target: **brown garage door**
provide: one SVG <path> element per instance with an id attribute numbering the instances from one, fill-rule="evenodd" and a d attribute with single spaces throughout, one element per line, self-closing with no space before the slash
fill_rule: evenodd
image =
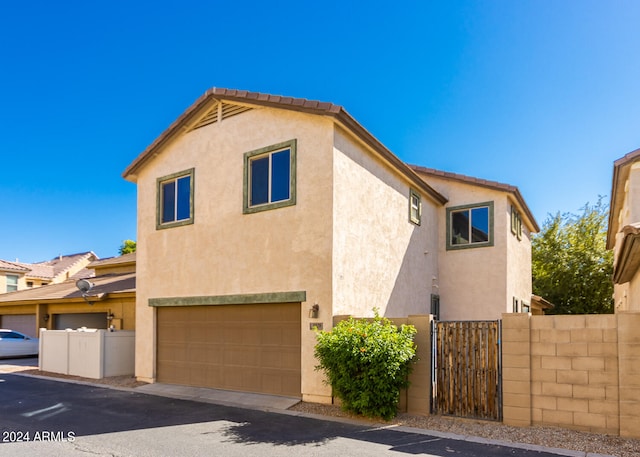
<path id="1" fill-rule="evenodd" d="M 37 337 L 37 331 L 36 318 L 35 314 L 19 314 L 15 315 L 5 315 L 0 318 L 0 327 L 2 328 L 14 330 L 25 334 L 31 337 Z"/>
<path id="2" fill-rule="evenodd" d="M 159 382 L 290 396 L 301 396 L 301 338 L 300 303 L 264 304 L 166 307 L 158 308 L 157 321 L 157 378 Z"/>

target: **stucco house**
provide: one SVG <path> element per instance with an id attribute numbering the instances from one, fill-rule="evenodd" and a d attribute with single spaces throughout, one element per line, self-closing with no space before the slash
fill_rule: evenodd
<path id="1" fill-rule="evenodd" d="M 48 285 L 60 283 L 74 277 L 79 274 L 85 274 L 84 269 L 92 262 L 99 258 L 95 253 L 89 251 L 67 255 L 61 255 L 47 261 L 32 263 L 27 263 L 15 261 L 0 260 L 0 293 L 10 292 Z"/>
<path id="2" fill-rule="evenodd" d="M 510 185 L 432 169 L 420 166 L 412 166 L 413 170 L 448 200 L 446 204 L 438 209 L 438 276 L 433 280 L 438 286 L 440 301 L 439 318 L 443 320 L 470 320 L 499 319 L 503 313 L 516 312 L 532 312 L 531 239 L 531 234 L 539 231 L 539 227 L 517 187 Z M 534 299 L 535 312 L 542 309 Z"/>
<path id="3" fill-rule="evenodd" d="M 368 316 L 377 308 L 382 316 L 397 317 L 436 312 L 449 319 L 498 319 L 503 312 L 522 311 L 531 297 L 530 234 L 539 228 L 516 188 L 455 175 L 441 176 L 432 170 L 406 165 L 338 105 L 303 99 L 216 88 L 207 91 L 125 169 L 124 178 L 137 184 L 138 200 L 136 327 L 136 376 L 141 380 L 296 396 L 312 401 L 330 402 L 331 391 L 314 368 L 315 327 L 330 329 L 335 315 Z"/>
<path id="4" fill-rule="evenodd" d="M 607 249 L 614 249 L 614 308 L 616 313 L 629 311 L 640 312 L 640 278 L 637 273 L 640 266 L 640 148 L 627 154 L 614 162 L 611 197 L 610 201 L 607 240 Z"/>
<path id="5" fill-rule="evenodd" d="M 84 327 L 105 329 L 113 325 L 115 329 L 131 330 L 135 329 L 135 253 L 117 257 L 93 261 L 76 275 L 63 282 L 6 293 L 0 295 L 0 327 L 20 331 L 30 336 L 37 337 L 40 328 L 55 330 Z M 94 285 L 87 297 L 83 297 L 82 293 L 76 286 L 76 279 L 88 278 Z"/>

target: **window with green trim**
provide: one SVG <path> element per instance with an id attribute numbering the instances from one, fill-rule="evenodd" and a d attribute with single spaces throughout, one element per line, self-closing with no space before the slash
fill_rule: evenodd
<path id="1" fill-rule="evenodd" d="M 485 202 L 483 203 L 447 208 L 447 250 L 489 246 L 493 246 L 494 242 L 493 227 L 493 202 Z"/>
<path id="2" fill-rule="evenodd" d="M 421 198 L 419 194 L 413 190 L 410 190 L 409 205 L 409 221 L 417 225 L 421 225 Z"/>
<path id="3" fill-rule="evenodd" d="M 511 209 L 511 232 L 516 236 L 518 240 L 522 240 L 522 218 L 520 214 L 512 204 Z"/>
<path id="4" fill-rule="evenodd" d="M 157 229 L 193 224 L 194 219 L 194 203 L 193 199 L 194 181 L 194 168 L 157 179 Z"/>
<path id="5" fill-rule="evenodd" d="M 244 158 L 244 198 L 243 209 L 244 213 L 251 213 L 288 206 L 295 205 L 296 201 L 296 139 L 292 140 L 245 153 Z"/>

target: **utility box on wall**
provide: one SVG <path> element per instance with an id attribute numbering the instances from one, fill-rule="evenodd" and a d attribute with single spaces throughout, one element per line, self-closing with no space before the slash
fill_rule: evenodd
<path id="1" fill-rule="evenodd" d="M 88 329 L 78 330 L 49 330 L 41 329 L 40 344 L 39 370 L 78 376 L 95 379 L 101 379 L 107 377 L 126 375 L 133 375 L 135 368 L 135 331 L 119 331 L 113 332 L 105 330 Z"/>

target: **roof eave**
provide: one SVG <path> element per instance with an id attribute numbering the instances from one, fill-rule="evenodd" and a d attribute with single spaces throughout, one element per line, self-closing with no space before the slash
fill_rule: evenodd
<path id="1" fill-rule="evenodd" d="M 335 115 L 337 121 L 350 131 L 354 133 L 368 146 L 377 152 L 387 161 L 391 164 L 408 178 L 418 187 L 429 196 L 438 204 L 443 205 L 447 203 L 448 199 L 437 191 L 422 179 L 412 168 L 412 167 L 404 162 L 387 148 L 342 108 Z"/>
<path id="2" fill-rule="evenodd" d="M 188 130 L 215 101 L 233 101 L 243 103 L 297 111 L 312 114 L 330 116 L 354 134 L 396 168 L 414 184 L 439 204 L 444 205 L 448 200 L 423 180 L 407 165 L 381 143 L 340 106 L 331 103 L 288 97 L 284 97 L 254 92 L 240 91 L 216 88 L 208 90 L 181 115 L 144 151 L 126 168 L 122 175 L 124 179 L 134 182 L 137 180 L 137 173 L 145 164 L 158 154 L 163 147 L 183 132 Z"/>
<path id="3" fill-rule="evenodd" d="M 412 170 L 442 179 L 452 180 L 460 182 L 468 185 L 472 185 L 491 189 L 512 194 L 523 212 L 526 216 L 531 231 L 535 233 L 540 232 L 540 228 L 534 216 L 520 192 L 518 187 L 512 185 L 495 182 L 482 179 L 473 178 L 468 176 L 455 173 L 445 172 L 429 168 L 416 165 L 408 165 Z"/>
<path id="4" fill-rule="evenodd" d="M 640 266 L 640 225 L 635 224 L 625 226 L 622 230 L 624 236 L 622 242 L 618 256 L 614 266 L 614 270 L 613 279 L 615 284 L 622 284 L 631 281 L 637 272 Z"/>

